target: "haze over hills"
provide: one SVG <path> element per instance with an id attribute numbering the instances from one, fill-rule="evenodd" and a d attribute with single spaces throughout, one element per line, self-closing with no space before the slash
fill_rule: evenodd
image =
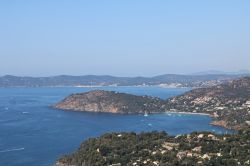
<path id="1" fill-rule="evenodd" d="M 193 73 L 190 75 L 248 75 L 250 74 L 250 70 L 241 70 L 230 72 L 226 71 L 214 70 L 208 70 L 206 71 L 205 71 Z"/>
<path id="2" fill-rule="evenodd" d="M 238 75 L 232 74 L 233 75 L 225 74 L 216 74 L 194 75 L 184 75 L 170 74 L 161 75 L 152 77 L 118 77 L 106 75 L 99 75 L 101 76 L 96 75 L 74 76 L 64 75 L 48 77 L 21 77 L 9 75 L 4 76 L 0 77 L 0 87 L 49 87 L 72 86 L 132 86 L 153 85 L 159 85 L 165 87 L 205 87 L 219 84 L 227 81 L 233 79 L 241 77 L 248 74 L 236 74 Z"/>

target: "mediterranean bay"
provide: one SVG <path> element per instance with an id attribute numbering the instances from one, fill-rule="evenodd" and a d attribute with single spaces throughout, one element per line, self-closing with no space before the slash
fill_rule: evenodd
<path id="1" fill-rule="evenodd" d="M 219 134 L 223 133 L 232 132 L 223 128 L 210 125 L 211 119 L 209 116 L 202 115 L 170 113 L 150 114 L 149 116 L 139 115 L 126 115 L 120 114 L 98 113 L 76 112 L 58 110 L 52 108 L 52 105 L 61 100 L 68 95 L 75 93 L 85 92 L 98 89 L 102 90 L 122 92 L 141 96 L 146 95 L 157 97 L 164 99 L 183 94 L 192 88 L 163 88 L 155 86 L 137 87 L 126 87 L 53 87 L 47 88 L 43 87 L 37 88 L 0 88 L 0 158 L 3 165 L 38 165 L 54 165 L 55 161 L 62 155 L 71 153 L 77 149 L 82 141 L 92 137 L 96 137 L 108 132 L 119 132 L 124 131 L 137 133 L 151 131 L 165 131 L 171 135 L 176 135 L 189 133 L 195 131 L 211 131 Z"/>

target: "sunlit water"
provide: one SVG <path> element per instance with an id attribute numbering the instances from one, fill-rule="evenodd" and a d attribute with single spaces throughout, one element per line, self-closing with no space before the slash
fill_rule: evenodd
<path id="1" fill-rule="evenodd" d="M 89 91 L 97 88 L 0 88 L 0 165 L 6 166 L 10 165 L 31 166 L 52 166 L 57 158 L 64 154 L 70 153 L 77 149 L 82 141 L 91 137 L 95 137 L 107 132 L 118 131 L 133 131 L 138 132 L 142 131 L 163 130 L 172 135 L 187 133 L 194 131 L 213 131 L 219 133 L 223 133 L 227 132 L 225 129 L 208 125 L 212 121 L 208 116 L 196 115 L 170 114 L 157 114 L 146 117 L 142 115 L 124 115 L 97 113 L 71 112 L 52 109 L 50 106 L 72 93 Z M 181 94 L 189 90 L 184 88 L 174 89 L 170 89 L 155 87 L 103 87 L 98 89 L 112 90 L 139 95 L 150 95 L 159 97 L 165 99 L 169 97 Z"/>

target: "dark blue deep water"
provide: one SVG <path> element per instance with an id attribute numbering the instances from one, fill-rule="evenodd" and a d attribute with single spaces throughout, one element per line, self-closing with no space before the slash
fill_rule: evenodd
<path id="1" fill-rule="evenodd" d="M 52 166 L 57 158 L 64 154 L 70 153 L 77 149 L 82 141 L 88 138 L 98 136 L 106 132 L 119 131 L 133 131 L 138 132 L 143 131 L 164 130 L 170 134 L 175 135 L 179 134 L 205 130 L 210 131 L 214 131 L 218 133 L 223 133 L 227 130 L 209 125 L 211 120 L 208 116 L 196 115 L 166 114 L 157 114 L 146 117 L 142 115 L 119 115 L 75 112 L 64 111 L 52 109 L 50 106 L 59 101 L 68 95 L 74 93 L 92 90 L 95 88 L 0 88 L 0 157 L 1 165 L 6 166 L 13 166 L 17 165 L 24 166 Z M 155 87 L 103 87 L 98 89 L 112 90 L 139 95 L 150 95 L 160 97 L 164 99 L 173 96 L 181 94 L 190 89 L 170 89 Z"/>

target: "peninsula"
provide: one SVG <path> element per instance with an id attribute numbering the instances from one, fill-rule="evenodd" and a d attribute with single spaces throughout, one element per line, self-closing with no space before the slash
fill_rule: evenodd
<path id="1" fill-rule="evenodd" d="M 148 114 L 152 113 L 165 112 L 165 101 L 159 98 L 148 96 L 138 96 L 124 93 L 120 93 L 112 91 L 95 90 L 95 91 L 86 92 L 86 93 L 75 94 L 71 95 L 55 105 L 54 107 L 58 109 L 78 111 L 97 112 L 115 113 L 128 114 Z"/>
<path id="2" fill-rule="evenodd" d="M 77 111 L 100 112 L 130 114 L 144 114 L 169 112 L 192 113 L 207 114 L 214 118 L 212 124 L 224 127 L 230 129 L 235 129 L 237 130 L 250 124 L 250 77 L 244 77 L 227 83 L 206 88 L 201 88 L 192 90 L 182 95 L 165 100 L 156 97 L 144 96 L 139 96 L 111 91 L 105 91 L 99 90 L 76 94 L 71 95 L 55 105 L 54 107 L 58 109 Z"/>

